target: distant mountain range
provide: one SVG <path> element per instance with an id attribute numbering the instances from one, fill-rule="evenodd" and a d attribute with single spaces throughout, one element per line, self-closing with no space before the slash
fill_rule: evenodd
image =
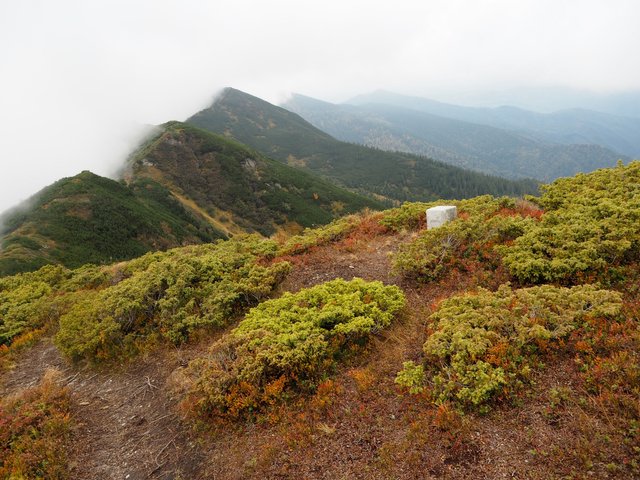
<path id="1" fill-rule="evenodd" d="M 603 146 L 630 157 L 640 157 L 640 118 L 616 115 L 581 108 L 565 109 L 549 113 L 539 113 L 519 108 L 508 106 L 493 108 L 484 108 L 464 107 L 416 97 L 405 96 L 383 91 L 379 91 L 372 94 L 357 96 L 346 103 L 359 106 L 381 104 L 416 110 L 434 115 L 518 132 L 545 141 L 563 144 L 593 144 Z"/>
<path id="2" fill-rule="evenodd" d="M 403 153 L 389 152 L 337 140 L 314 126 L 296 114 L 238 90 L 227 88 L 208 108 L 189 118 L 187 122 L 207 130 L 233 138 L 275 159 L 324 177 L 347 188 L 384 200 L 399 201 L 444 198 L 460 198 L 488 193 L 503 195 L 518 195 L 537 191 L 537 184 L 532 180 L 508 181 L 499 177 L 472 172 L 421 156 Z"/>
<path id="3" fill-rule="evenodd" d="M 338 106 L 296 97 L 313 105 L 313 111 L 329 114 L 340 127 L 335 135 L 348 136 L 350 141 L 359 141 L 358 135 L 368 134 L 378 149 L 340 141 L 292 112 L 235 89 L 227 89 L 207 108 L 183 122 L 169 122 L 159 127 L 127 160 L 120 180 L 111 180 L 86 172 L 59 181 L 34 195 L 30 200 L 0 216 L 0 275 L 35 269 L 47 263 L 60 263 L 74 268 L 85 263 L 106 263 L 132 258 L 145 252 L 224 238 L 251 231 L 267 235 L 280 231 L 294 232 L 367 208 L 374 209 L 408 200 L 467 198 L 483 194 L 518 196 L 538 191 L 538 183 L 530 179 L 511 180 L 469 170 L 427 157 L 433 157 L 475 168 L 483 150 L 494 148 L 506 159 L 518 147 L 529 152 L 519 164 L 504 160 L 502 167 L 513 166 L 521 177 L 531 171 L 522 166 L 535 163 L 542 172 L 555 171 L 555 166 L 541 164 L 540 141 L 519 133 L 394 106 L 384 105 L 386 119 L 362 106 L 348 105 Z M 599 162 L 614 161 L 595 147 L 569 147 L 557 144 L 545 147 L 557 150 L 564 166 L 573 158 L 578 168 L 601 166 L 583 161 L 590 153 L 599 152 Z M 440 129 L 441 142 L 421 151 L 424 155 L 383 151 L 386 147 L 399 149 L 400 142 L 427 145 L 417 132 L 429 121 Z M 377 130 L 366 129 L 377 124 Z"/>
<path id="4" fill-rule="evenodd" d="M 345 104 L 336 105 L 296 94 L 282 106 L 297 113 L 322 130 L 343 140 L 362 144 L 386 150 L 426 155 L 456 165 L 509 178 L 533 177 L 544 181 L 614 165 L 618 159 L 629 160 L 629 156 L 615 152 L 612 148 L 627 152 L 640 152 L 640 119 L 620 117 L 594 112 L 574 110 L 552 114 L 541 114 L 511 107 L 490 109 L 454 106 L 426 99 L 403 96 L 386 92 L 377 92 L 370 95 L 356 97 Z"/>
<path id="5" fill-rule="evenodd" d="M 640 118 L 640 90 L 634 90 L 615 93 L 601 93 L 567 87 L 550 86 L 546 87 L 536 86 L 538 87 L 520 87 L 502 88 L 494 90 L 459 92 L 454 96 L 449 95 L 447 103 L 485 107 L 494 107 L 504 105 L 509 105 L 536 112 L 549 113 L 572 109 L 583 109 L 612 114 L 618 116 Z"/>

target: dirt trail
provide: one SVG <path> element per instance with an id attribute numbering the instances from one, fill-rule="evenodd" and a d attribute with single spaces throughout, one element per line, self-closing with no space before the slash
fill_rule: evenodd
<path id="1" fill-rule="evenodd" d="M 88 480 L 136 480 L 151 479 L 198 478 L 202 457 L 195 443 L 191 441 L 188 427 L 182 423 L 175 410 L 176 402 L 166 387 L 167 378 L 174 369 L 187 360 L 188 352 L 176 350 L 156 353 L 125 367 L 104 371 L 88 368 L 78 369 L 66 362 L 50 339 L 46 337 L 21 357 L 13 370 L 5 373 L 1 379 L 0 395 L 7 395 L 17 390 L 37 385 L 48 367 L 62 371 L 62 384 L 68 387 L 72 401 L 72 415 L 75 426 L 74 447 L 70 455 L 73 478 Z"/>
<path id="2" fill-rule="evenodd" d="M 295 291 L 338 278 L 349 280 L 356 276 L 368 280 L 379 280 L 386 284 L 400 284 L 400 278 L 391 271 L 390 255 L 394 253 L 401 241 L 397 236 L 381 236 L 363 240 L 358 244 L 352 246 L 348 245 L 332 244 L 325 246 L 317 247 L 312 253 L 300 256 L 299 262 L 278 289 L 282 291 Z"/>
<path id="3" fill-rule="evenodd" d="M 44 339 L 24 353 L 13 370 L 0 374 L 0 395 L 6 395 L 18 390 L 37 385 L 48 368 L 56 368 L 62 372 L 62 381 L 69 389 L 72 400 L 72 414 L 76 427 L 74 448 L 70 455 L 72 467 L 72 478 L 90 480 L 199 479 L 206 472 L 217 472 L 217 467 L 211 467 L 212 458 L 206 458 L 199 445 L 190 434 L 188 426 L 183 423 L 176 411 L 177 399 L 171 396 L 171 389 L 167 387 L 167 379 L 176 368 L 184 365 L 205 348 L 210 341 L 205 340 L 180 350 L 167 348 L 136 360 L 127 366 L 117 366 L 111 369 L 79 368 L 67 363 L 49 337 Z M 338 277 L 349 279 L 355 277 L 392 283 L 400 282 L 390 270 L 389 255 L 398 245 L 398 237 L 380 236 L 354 246 L 328 246 L 319 248 L 299 262 L 278 291 L 294 291 Z M 214 446 L 220 441 L 231 440 L 225 434 L 222 439 L 213 439 L 205 449 L 209 457 L 214 449 L 224 456 L 225 445 Z M 231 458 L 227 457 L 220 466 L 228 469 Z"/>
<path id="4" fill-rule="evenodd" d="M 44 338 L 38 342 L 35 346 L 24 352 L 16 362 L 16 367 L 6 372 L 0 372 L 0 398 L 8 395 L 18 390 L 30 388 L 39 384 L 45 371 L 49 368 L 54 368 L 61 371 L 64 377 L 72 370 L 62 358 L 57 349 L 53 344 L 50 338 Z"/>
<path id="5" fill-rule="evenodd" d="M 157 355 L 116 373 L 82 373 L 70 386 L 74 392 L 75 406 L 74 416 L 80 427 L 74 467 L 78 478 L 96 479 L 101 478 L 139 480 L 148 478 L 163 479 L 175 478 L 179 473 L 184 478 L 195 478 L 201 458 L 195 446 L 190 441 L 187 427 L 183 424 L 175 411 L 176 399 L 172 398 L 166 386 L 166 379 L 177 365 L 164 355 Z"/>

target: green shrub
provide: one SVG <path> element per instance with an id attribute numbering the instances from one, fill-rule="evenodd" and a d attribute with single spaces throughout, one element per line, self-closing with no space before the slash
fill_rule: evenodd
<path id="1" fill-rule="evenodd" d="M 13 276 L 0 278 L 0 370 L 10 368 L 18 357 L 19 352 L 34 344 L 46 333 L 57 326 L 59 318 L 81 299 L 85 299 L 85 289 L 99 288 L 112 278 L 104 268 L 89 265 L 73 271 L 60 266 L 48 265 L 35 272 L 19 274 Z"/>
<path id="2" fill-rule="evenodd" d="M 361 221 L 361 217 L 354 215 L 350 215 L 334 221 L 325 226 L 309 229 L 305 229 L 303 233 L 289 238 L 280 248 L 278 253 L 281 255 L 292 255 L 302 253 L 312 247 L 322 245 L 340 239 L 356 228 Z"/>
<path id="3" fill-rule="evenodd" d="M 424 386 L 425 382 L 425 373 L 423 365 L 417 365 L 412 361 L 403 362 L 403 369 L 396 375 L 395 383 L 405 388 L 412 394 L 416 394 L 424 392 L 425 388 Z"/>
<path id="4" fill-rule="evenodd" d="M 458 218 L 435 229 L 421 231 L 415 239 L 408 243 L 401 245 L 394 259 L 394 269 L 406 275 L 425 281 L 431 281 L 454 269 L 471 270 L 479 265 L 483 268 L 496 268 L 500 258 L 494 253 L 494 245 L 514 239 L 522 234 L 530 223 L 535 223 L 528 210 L 514 200 L 506 197 L 496 199 L 488 195 L 474 199 L 450 203 L 458 207 Z"/>
<path id="5" fill-rule="evenodd" d="M 388 326 L 404 304 L 404 295 L 397 286 L 385 286 L 380 282 L 366 282 L 360 278 L 349 281 L 339 279 L 291 294 L 287 292 L 280 298 L 264 302 L 251 310 L 237 328 L 214 344 L 208 357 L 196 360 L 189 365 L 188 374 L 191 379 L 190 406 L 205 415 L 219 415 L 234 418 L 244 416 L 276 401 L 287 391 L 312 391 L 319 380 L 334 368 L 339 358 L 347 353 L 349 346 L 361 343 L 371 335 Z"/>
<path id="6" fill-rule="evenodd" d="M 626 166 L 620 164 L 617 168 L 599 170 L 589 174 L 582 174 L 569 178 L 563 178 L 543 187 L 543 195 L 538 201 L 546 210 L 541 222 L 527 225 L 526 232 L 510 246 L 502 247 L 500 251 L 512 275 L 522 282 L 531 283 L 554 282 L 579 283 L 588 276 L 597 276 L 605 281 L 616 267 L 627 264 L 640 258 L 640 161 L 635 161 Z"/>
<path id="7" fill-rule="evenodd" d="M 78 268 L 69 271 L 69 276 L 59 284 L 59 290 L 63 292 L 73 292 L 88 289 L 96 289 L 109 285 L 113 280 L 108 267 L 99 266 L 91 264 L 87 264 Z"/>
<path id="8" fill-rule="evenodd" d="M 71 275 L 69 270 L 59 266 L 45 266 L 36 272 L 21 274 L 9 277 L 0 278 L 0 345 L 10 345 L 15 337 L 41 327 L 53 319 L 57 319 L 59 315 L 59 304 L 56 293 L 59 289 L 59 285 Z"/>
<path id="9" fill-rule="evenodd" d="M 445 203 L 450 204 L 455 204 L 459 202 L 448 200 L 444 201 L 424 202 L 404 202 L 402 206 L 384 211 L 380 220 L 380 224 L 392 231 L 398 232 L 405 229 L 410 230 L 416 230 L 420 227 L 426 224 L 426 209 Z"/>
<path id="10" fill-rule="evenodd" d="M 186 340 L 193 331 L 202 327 L 220 327 L 226 325 L 234 315 L 268 295 L 288 271 L 289 265 L 284 262 L 265 267 L 256 263 L 262 258 L 273 255 L 276 249 L 276 242 L 266 241 L 255 235 L 228 241 L 176 249 L 165 252 L 148 254 L 122 267 L 123 280 L 108 288 L 86 293 L 83 299 L 72 307 L 70 311 L 61 317 L 56 342 L 64 353 L 74 359 L 86 358 L 94 360 L 108 358 L 125 349 L 134 353 L 142 345 L 155 339 L 165 339 L 177 343 Z"/>
<path id="11" fill-rule="evenodd" d="M 444 301 L 430 317 L 432 333 L 424 344 L 425 360 L 425 384 L 436 403 L 452 401 L 467 407 L 485 407 L 489 401 L 498 397 L 507 398 L 520 388 L 539 364 L 539 354 L 560 345 L 574 331 L 593 318 L 614 318 L 620 315 L 622 306 L 620 294 L 588 285 L 569 288 L 544 286 L 515 290 L 504 284 L 497 292 L 479 289 L 477 293 L 455 296 Z M 407 385 L 406 378 L 416 378 L 415 365 L 408 363 L 398 377 L 398 383 L 416 389 L 420 385 Z"/>

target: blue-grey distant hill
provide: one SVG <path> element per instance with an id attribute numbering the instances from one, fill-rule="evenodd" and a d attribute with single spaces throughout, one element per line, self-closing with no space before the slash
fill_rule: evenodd
<path id="1" fill-rule="evenodd" d="M 482 108 L 453 105 L 423 98 L 406 96 L 388 92 L 380 91 L 371 94 L 358 96 L 346 103 L 370 108 L 374 105 L 385 105 L 410 109 L 448 118 L 485 125 L 518 132 L 544 141 L 565 144 L 593 144 L 602 146 L 631 157 L 640 157 L 640 118 L 603 113 L 583 108 L 564 109 L 551 113 L 539 113 L 515 107 L 505 106 L 494 108 Z"/>
<path id="2" fill-rule="evenodd" d="M 292 166 L 320 176 L 348 189 L 387 201 L 404 201 L 443 198 L 466 198 L 487 193 L 498 195 L 520 195 L 537 190 L 537 183 L 531 179 L 509 180 L 497 176 L 474 172 L 420 155 L 385 151 L 356 144 L 339 141 L 315 127 L 298 115 L 256 97 L 232 88 L 226 88 L 210 106 L 189 118 L 187 122 L 200 128 L 232 138 L 270 157 Z"/>
<path id="3" fill-rule="evenodd" d="M 480 91 L 458 92 L 448 103 L 459 105 L 470 105 L 482 107 L 495 107 L 501 105 L 510 105 L 537 112 L 544 112 L 549 113 L 558 111 L 578 108 L 607 113 L 620 116 L 640 118 L 640 90 L 631 90 L 605 93 L 560 86 L 534 86 L 524 87 L 520 86 Z"/>
<path id="4" fill-rule="evenodd" d="M 530 132 L 525 133 L 437 115 L 418 110 L 419 102 L 415 102 L 415 108 L 402 107 L 382 103 L 357 105 L 336 105 L 295 94 L 283 107 L 300 115 L 318 128 L 342 140 L 362 144 L 389 151 L 398 151 L 424 155 L 458 166 L 509 178 L 537 178 L 544 181 L 614 165 L 618 159 L 629 160 L 626 156 L 599 145 L 581 143 L 567 144 L 545 140 Z"/>

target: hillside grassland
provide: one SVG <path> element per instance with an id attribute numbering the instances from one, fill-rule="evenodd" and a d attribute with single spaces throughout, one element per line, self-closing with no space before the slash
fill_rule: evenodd
<path id="1" fill-rule="evenodd" d="M 458 218 L 438 229 L 425 229 L 425 209 L 437 202 L 407 203 L 393 209 L 344 217 L 296 235 L 265 239 L 256 235 L 152 253 L 118 264 L 70 269 L 58 265 L 0 279 L 0 359 L 4 378 L 14 378 L 42 339 L 52 337 L 71 378 L 76 373 L 123 368 L 156 395 L 165 395 L 175 417 L 175 445 L 162 441 L 150 455 L 159 457 L 169 448 L 186 452 L 196 445 L 200 454 L 189 457 L 198 478 L 455 478 L 638 478 L 640 467 L 640 161 L 552 182 L 543 188 L 541 196 L 522 199 L 488 196 L 447 202 L 458 206 Z M 24 458 L 27 444 L 32 465 L 44 465 L 49 446 L 19 441 L 22 430 L 15 426 L 2 446 L 4 458 Z M 135 372 L 150 356 L 169 366 L 162 385 Z M 66 417 L 66 390 L 45 397 L 42 416 Z M 58 478 L 73 478 L 73 452 L 59 442 L 69 465 L 54 464 Z M 11 426 L 20 421 L 19 403 L 8 403 L 2 415 Z M 33 438 L 41 438 L 48 427 L 45 419 L 33 425 Z M 184 465 L 172 464 L 161 470 L 179 478 Z M 159 470 L 132 469 L 136 474 L 153 478 Z M 153 431 L 153 425 L 140 421 L 140 432 Z M 81 441 L 91 442 L 91 433 L 81 429 Z M 64 440 L 67 426 L 55 427 Z M 76 389 L 72 380 L 58 388 Z M 89 401 L 76 394 L 71 403 Z"/>

